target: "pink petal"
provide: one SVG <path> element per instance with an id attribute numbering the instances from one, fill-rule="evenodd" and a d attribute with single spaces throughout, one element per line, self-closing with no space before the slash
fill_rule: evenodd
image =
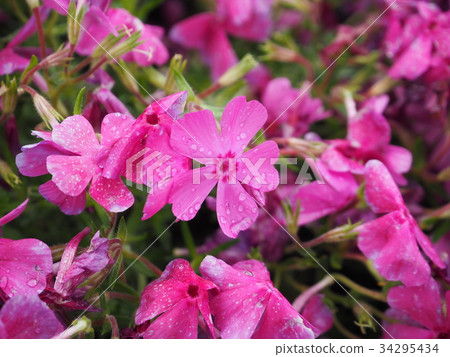
<path id="1" fill-rule="evenodd" d="M 173 204 L 172 209 L 173 214 L 179 219 L 186 221 L 192 219 L 196 214 L 200 208 L 202 203 L 217 183 L 217 180 L 209 179 L 204 175 L 208 173 L 206 168 L 198 168 L 183 173 L 179 176 L 175 177 L 172 190 L 169 201 Z"/>
<path id="2" fill-rule="evenodd" d="M 126 130 L 131 127 L 134 121 L 131 117 L 125 114 L 117 113 L 113 113 L 105 116 L 102 121 L 101 128 L 101 136 L 102 134 L 101 143 L 104 146 L 112 146 L 117 140 L 121 138 Z"/>
<path id="3" fill-rule="evenodd" d="M 171 30 L 169 36 L 171 40 L 189 49 L 203 49 L 207 45 L 205 43 L 211 28 L 217 20 L 213 14 L 209 13 L 201 13 L 188 18 L 176 24 Z"/>
<path id="4" fill-rule="evenodd" d="M 132 194 L 120 178 L 116 179 L 109 179 L 97 174 L 93 179 L 89 192 L 92 198 L 96 201 L 109 212 L 123 212 L 132 206 L 134 202 L 134 198 Z"/>
<path id="5" fill-rule="evenodd" d="M 17 54 L 10 48 L 5 48 L 0 51 L 0 75 L 10 74 L 16 71 L 21 71 L 25 69 L 29 64 L 29 60 Z"/>
<path id="6" fill-rule="evenodd" d="M 264 192 L 272 191 L 278 187 L 279 183 L 279 174 L 274 165 L 277 161 L 279 156 L 279 149 L 277 145 L 274 141 L 266 141 L 261 144 L 245 152 L 242 156 L 239 163 L 237 175 L 238 180 L 247 185 Z"/>
<path id="7" fill-rule="evenodd" d="M 127 117 L 128 121 L 128 125 L 126 125 L 122 128 L 125 129 L 133 123 L 133 117 L 124 104 L 109 90 L 105 88 L 101 88 L 101 89 L 95 92 L 95 97 L 105 108 L 108 113 L 113 113 L 117 114 L 119 113 Z M 103 131 L 102 133 L 102 139 L 103 137 Z M 101 143 L 105 146 L 106 144 Z M 124 122 L 126 121 L 124 118 Z"/>
<path id="8" fill-rule="evenodd" d="M 395 79 L 406 78 L 410 80 L 414 80 L 423 74 L 429 68 L 431 60 L 432 40 L 428 34 L 422 34 L 416 38 L 408 48 L 402 53 L 400 57 L 396 59 L 394 64 L 389 71 L 389 75 Z"/>
<path id="9" fill-rule="evenodd" d="M 20 45 L 37 31 L 36 16 L 32 15 L 25 24 L 17 33 L 12 40 L 8 43 L 7 47 L 12 48 L 16 47 Z M 40 17 L 42 22 L 45 22 L 50 12 L 49 8 L 45 6 L 40 6 L 39 11 Z"/>
<path id="10" fill-rule="evenodd" d="M 150 218 L 164 207 L 168 202 L 170 193 L 172 188 L 172 184 L 167 184 L 160 190 L 157 185 L 150 191 L 147 197 L 143 210 L 143 214 L 142 221 Z"/>
<path id="11" fill-rule="evenodd" d="M 1 218 L 0 216 L 0 227 L 10 222 L 22 214 L 22 213 L 25 209 L 29 200 L 30 199 L 26 199 L 26 200 L 14 209 Z"/>
<path id="12" fill-rule="evenodd" d="M 217 158 L 222 152 L 222 145 L 217 127 L 216 121 L 212 112 L 208 110 L 188 113 L 181 119 L 173 124 L 170 142 L 174 150 L 190 158 L 195 159 L 201 163 L 205 162 L 204 158 Z"/>
<path id="13" fill-rule="evenodd" d="M 263 105 L 256 100 L 247 102 L 245 96 L 241 96 L 235 98 L 228 103 L 225 108 L 222 116 L 221 125 L 221 135 L 229 144 L 229 148 L 232 153 L 239 155 L 244 151 L 250 141 L 262 127 L 266 121 L 267 117 L 267 111 Z"/>
<path id="14" fill-rule="evenodd" d="M 211 68 L 211 76 L 213 81 L 217 81 L 226 71 L 238 62 L 238 59 L 224 29 L 219 26 L 212 27 L 212 32 L 209 34 L 210 38 L 205 49 L 203 51 L 203 56 Z"/>
<path id="15" fill-rule="evenodd" d="M 53 129 L 52 138 L 54 142 L 58 145 L 71 152 L 81 155 L 92 155 L 100 149 L 100 145 L 92 127 L 92 126 L 87 119 L 80 115 L 75 115 L 65 119 L 62 123 L 58 125 Z"/>
<path id="16" fill-rule="evenodd" d="M 413 320 L 419 322 L 424 326 L 431 330 L 437 331 L 445 329 L 445 321 L 442 309 L 441 299 L 438 285 L 434 279 L 430 278 L 424 285 L 415 287 L 396 286 L 390 289 L 387 297 L 388 303 L 390 306 L 405 313 Z"/>
<path id="17" fill-rule="evenodd" d="M 407 182 L 401 175 L 408 172 L 411 168 L 413 160 L 412 153 L 405 148 L 398 146 L 391 145 L 387 145 L 384 150 L 383 161 L 391 173 L 393 177 L 398 184 L 406 184 Z"/>
<path id="18" fill-rule="evenodd" d="M 17 339 L 48 339 L 60 333 L 64 330 L 63 325 L 59 322 L 54 313 L 49 307 L 36 296 L 15 296 L 6 302 L 0 311 L 0 338 Z"/>
<path id="19" fill-rule="evenodd" d="M 319 295 L 315 295 L 309 300 L 307 302 L 305 306 L 301 312 L 301 315 L 315 327 L 320 335 L 330 330 L 333 325 L 333 314 L 331 310 L 323 301 L 323 296 Z"/>
<path id="20" fill-rule="evenodd" d="M 374 260 L 374 265 L 377 270 L 382 276 L 391 281 L 401 281 L 408 286 L 417 286 L 422 284 L 427 281 L 430 275 L 430 268 L 422 256 L 418 248 L 414 234 L 414 229 L 402 214 L 398 212 L 394 212 L 386 215 L 375 220 L 364 224 L 356 229 L 359 231 L 358 245 L 359 249 L 370 259 Z"/>
<path id="21" fill-rule="evenodd" d="M 194 300 L 183 299 L 170 309 L 159 317 L 153 322 L 152 322 L 143 335 L 144 338 L 161 339 L 196 339 L 198 334 L 198 310 Z"/>
<path id="22" fill-rule="evenodd" d="M 365 165 L 366 171 L 365 175 L 366 179 L 365 196 L 368 204 L 375 213 L 380 213 L 391 212 L 405 207 L 403 199 L 398 188 L 384 164 L 377 160 L 371 160 Z"/>
<path id="23" fill-rule="evenodd" d="M 48 174 L 47 166 L 46 165 L 46 160 L 48 156 L 53 155 L 70 154 L 67 151 L 57 146 L 57 145 L 50 141 L 46 140 L 36 144 L 27 145 L 22 147 L 22 152 L 16 156 L 16 164 L 21 174 L 27 176 L 31 177 L 35 177 L 43 175 Z"/>
<path id="24" fill-rule="evenodd" d="M 47 158 L 47 168 L 49 173 L 53 175 L 52 180 L 63 193 L 72 196 L 79 196 L 84 191 L 94 175 L 96 174 L 99 169 L 97 165 L 91 157 L 87 156 L 74 156 L 52 155 Z"/>
<path id="25" fill-rule="evenodd" d="M 373 111 L 369 111 L 362 114 L 359 118 L 350 120 L 349 125 L 347 138 L 351 142 L 353 146 L 360 148 L 365 151 L 375 151 L 383 149 L 388 145 L 391 139 L 391 130 L 386 118 L 382 115 Z"/>
<path id="26" fill-rule="evenodd" d="M 51 252 L 48 246 L 42 242 L 36 239 L 30 239 L 12 240 L 0 238 L 0 255 L 1 259 L 0 270 L 0 289 L 10 297 L 17 295 L 36 295 L 43 291 L 46 286 L 46 278 L 48 274 L 52 272 L 52 259 Z"/>
<path id="27" fill-rule="evenodd" d="M 160 65 L 160 66 L 166 63 L 169 57 L 169 53 L 166 47 L 158 36 L 163 29 L 144 24 L 139 41 L 143 41 L 143 43 L 138 46 L 133 51 L 126 54 L 122 57 L 127 61 L 133 61 L 142 66 L 148 66 L 153 64 Z"/>
<path id="28" fill-rule="evenodd" d="M 269 272 L 265 265 L 261 262 L 257 260 L 244 260 L 233 264 L 233 268 L 241 271 L 245 274 L 256 278 L 265 281 L 269 282 L 271 281 Z"/>
<path id="29" fill-rule="evenodd" d="M 415 339 L 413 340 L 422 339 L 433 339 L 437 337 L 435 332 L 426 329 L 413 326 L 410 326 L 402 324 L 385 324 L 386 329 L 390 335 L 383 331 L 383 338 L 388 339 L 394 338 L 395 339 Z"/>
<path id="30" fill-rule="evenodd" d="M 441 269 L 445 269 L 446 266 L 439 256 L 439 255 L 436 251 L 436 250 L 428 236 L 425 235 L 420 228 L 419 228 L 416 224 L 415 229 L 416 238 L 420 246 L 424 252 L 430 259 L 433 263 Z"/>
<path id="31" fill-rule="evenodd" d="M 51 180 L 39 186 L 39 192 L 45 199 L 54 204 L 60 207 L 61 211 L 67 215 L 77 215 L 81 213 L 84 209 L 86 205 L 86 194 L 84 191 L 78 196 L 71 196 L 67 195 L 60 191 L 54 182 Z"/>
<path id="32" fill-rule="evenodd" d="M 252 337 L 252 339 L 313 339 L 318 335 L 314 327 L 300 315 L 280 293 L 274 293 L 271 296 L 258 327 Z"/>
<path id="33" fill-rule="evenodd" d="M 236 238 L 240 231 L 248 229 L 255 221 L 258 215 L 258 207 L 254 199 L 245 191 L 240 183 L 236 182 L 232 184 L 223 181 L 219 181 L 217 191 L 217 200 L 216 205 L 219 224 L 223 232 L 229 237 Z"/>

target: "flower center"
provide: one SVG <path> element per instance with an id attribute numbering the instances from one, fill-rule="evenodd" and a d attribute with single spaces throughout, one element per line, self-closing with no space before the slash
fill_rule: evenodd
<path id="1" fill-rule="evenodd" d="M 192 284 L 190 285 L 189 286 L 187 291 L 188 295 L 192 298 L 194 298 L 198 297 L 199 293 L 199 289 L 198 286 Z"/>

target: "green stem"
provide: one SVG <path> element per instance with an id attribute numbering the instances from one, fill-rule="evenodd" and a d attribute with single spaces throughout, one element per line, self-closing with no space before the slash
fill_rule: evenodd
<path id="1" fill-rule="evenodd" d="M 364 287 L 356 283 L 342 274 L 333 274 L 334 278 L 341 283 L 363 295 L 367 296 L 379 301 L 386 302 L 386 298 L 385 298 L 384 294 L 381 293 Z"/>

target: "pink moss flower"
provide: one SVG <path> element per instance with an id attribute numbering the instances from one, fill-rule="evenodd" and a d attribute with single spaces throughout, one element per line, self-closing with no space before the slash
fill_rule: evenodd
<path id="1" fill-rule="evenodd" d="M 52 259 L 51 252 L 48 246 L 42 242 L 36 239 L 29 239 L 13 240 L 4 238 L 0 238 L 0 297 L 2 292 L 7 296 L 12 297 L 18 295 L 37 295 L 43 291 L 46 286 L 47 275 L 52 272 Z M 25 210 L 28 200 L 23 203 L 6 215 L 0 218 L 0 235 L 1 233 L 1 227 L 19 216 Z"/>
<path id="2" fill-rule="evenodd" d="M 145 24 L 140 20 L 129 13 L 126 9 L 112 8 L 105 12 L 95 6 L 90 8 L 85 17 L 83 23 L 83 27 L 87 30 L 80 33 L 80 39 L 75 50 L 82 55 L 89 55 L 108 34 L 113 34 L 117 36 L 120 30 L 125 30 L 128 36 L 137 31 L 141 32 L 139 40 L 142 43 L 132 50 L 121 57 L 126 61 L 134 62 L 141 66 L 148 66 L 153 64 L 162 65 L 168 60 L 169 56 L 167 49 L 161 41 L 164 31 L 161 27 Z"/>
<path id="3" fill-rule="evenodd" d="M 428 339 L 441 338 L 446 339 L 450 338 L 450 316 L 448 312 L 450 305 L 450 291 L 443 293 L 437 282 L 430 277 L 427 282 L 420 286 L 409 287 L 405 286 L 398 286 L 391 288 L 388 294 L 387 299 L 391 309 L 387 311 L 387 315 L 398 320 L 400 323 L 384 323 L 384 327 L 393 338 L 408 339 Z M 389 337 L 385 332 L 384 337 Z"/>
<path id="4" fill-rule="evenodd" d="M 269 118 L 267 124 L 269 134 L 279 135 L 278 131 L 281 129 L 281 135 L 285 137 L 300 136 L 304 135 L 313 123 L 325 119 L 332 113 L 324 110 L 321 100 L 312 98 L 308 90 L 308 83 L 304 83 L 301 89 L 293 88 L 288 78 L 281 77 L 271 80 L 266 87 L 261 100 L 268 110 Z"/>
<path id="5" fill-rule="evenodd" d="M 37 144 L 23 147 L 23 153 L 16 156 L 16 163 L 21 173 L 27 176 L 38 176 L 48 173 L 52 174 L 52 180 L 40 186 L 40 193 L 51 202 L 57 204 L 66 214 L 78 214 L 84 209 L 87 186 L 91 183 L 89 191 L 93 199 L 110 212 L 120 212 L 125 210 L 133 204 L 134 198 L 120 178 L 109 179 L 103 175 L 103 169 L 111 148 L 121 136 L 123 131 L 133 124 L 134 120 L 124 115 L 116 113 L 107 115 L 102 121 L 101 134 L 100 143 L 91 125 L 83 116 L 75 115 L 67 118 L 62 123 L 55 126 L 51 134 L 39 133 L 45 140 Z"/>
<path id="6" fill-rule="evenodd" d="M 317 171 L 323 179 L 323 182 L 317 180 L 308 184 L 299 187 L 297 192 L 293 194 L 294 201 L 291 206 L 296 207 L 296 201 L 300 200 L 300 213 L 298 221 L 298 225 L 303 225 L 314 221 L 330 214 L 335 213 L 344 209 L 356 198 L 356 194 L 358 187 L 358 183 L 350 172 L 339 172 L 331 170 L 321 159 L 316 162 L 317 167 Z"/>
<path id="7" fill-rule="evenodd" d="M 419 247 L 428 258 L 440 269 L 444 270 L 445 266 L 429 239 L 421 230 L 407 208 L 398 188 L 386 167 L 380 161 L 372 160 L 366 164 L 366 178 L 365 197 L 368 204 L 375 213 L 386 213 L 385 215 L 373 221 L 364 224 L 356 229 L 359 231 L 358 248 L 370 259 L 374 260 L 374 266 L 381 275 L 390 281 L 400 281 L 407 286 L 418 286 L 427 282 L 430 276 L 430 266 L 421 254 Z"/>
<path id="8" fill-rule="evenodd" d="M 448 38 L 448 32 L 450 29 L 450 11 L 442 12 L 436 4 L 423 1 L 418 1 L 408 4 L 409 6 L 401 8 L 401 11 L 392 11 L 385 37 L 385 47 L 387 55 L 392 58 L 394 62 L 389 71 L 389 75 L 396 79 L 403 78 L 413 80 L 419 77 L 429 70 L 441 65 L 443 61 L 447 61 L 450 57 L 450 42 Z"/>
<path id="9" fill-rule="evenodd" d="M 315 338 L 317 333 L 314 327 L 300 315 L 272 284 L 269 273 L 263 263 L 255 260 L 242 261 L 231 266 L 212 256 L 207 256 L 201 264 L 200 269 L 203 276 L 216 284 L 219 289 L 219 294 L 213 297 L 211 301 L 211 311 L 215 319 L 215 324 L 220 331 L 220 338 L 253 338 L 257 339 L 272 338 Z"/>
<path id="10" fill-rule="evenodd" d="M 412 154 L 406 149 L 402 147 L 389 144 L 391 140 L 391 130 L 386 118 L 382 114 L 388 104 L 389 98 L 386 96 L 374 97 L 365 102 L 360 110 L 356 111 L 355 104 L 351 98 L 347 98 L 348 124 L 348 130 L 347 137 L 344 141 L 339 139 L 330 141 L 328 149 L 324 152 L 321 158 L 333 170 L 339 172 L 350 172 L 356 174 L 363 174 L 364 170 L 364 163 L 371 159 L 375 159 L 383 162 L 390 171 L 396 182 L 403 185 L 407 183 L 406 179 L 402 175 L 410 170 L 412 163 Z"/>
<path id="11" fill-rule="evenodd" d="M 197 338 L 199 322 L 199 311 L 206 325 L 206 329 L 211 336 L 216 337 L 212 321 L 209 304 L 209 293 L 217 288 L 209 281 L 197 276 L 187 261 L 182 259 L 176 259 L 168 264 L 162 275 L 147 286 L 142 293 L 141 302 L 135 317 L 136 324 L 141 325 L 154 319 L 141 335 L 145 338 L 180 338 L 193 339 Z"/>
<path id="12" fill-rule="evenodd" d="M 216 207 L 219 224 L 224 233 L 230 237 L 236 237 L 239 231 L 248 229 L 255 221 L 258 215 L 258 207 L 254 196 L 266 192 L 274 190 L 279 184 L 279 175 L 273 165 L 279 154 L 279 150 L 275 142 L 267 141 L 249 150 L 244 152 L 249 142 L 263 125 L 267 117 L 267 113 L 264 107 L 257 101 L 246 102 L 245 97 L 237 97 L 226 105 L 221 122 L 221 132 L 219 133 L 213 113 L 208 110 L 204 110 L 187 114 L 172 128 L 171 145 L 175 151 L 205 165 L 185 172 L 175 177 L 172 191 L 169 200 L 172 204 L 172 211 L 177 218 L 186 221 L 192 219 L 200 208 L 202 203 L 213 188 L 217 185 L 217 202 Z"/>
<path id="13" fill-rule="evenodd" d="M 48 339 L 53 337 L 62 332 L 64 328 L 51 309 L 36 296 L 30 296 L 18 295 L 8 300 L 3 306 L 0 311 L 0 339 Z"/>
<path id="14" fill-rule="evenodd" d="M 253 41 L 263 41 L 269 36 L 272 25 L 271 14 L 272 0 L 217 0 L 217 9 L 216 13 L 203 13 L 195 15 L 176 24 L 171 30 L 169 35 L 172 41 L 188 49 L 195 49 L 199 51 L 205 62 L 211 67 L 211 75 L 214 81 L 218 79 L 223 73 L 237 62 L 237 57 L 233 49 L 227 36 L 227 33 L 239 37 Z"/>

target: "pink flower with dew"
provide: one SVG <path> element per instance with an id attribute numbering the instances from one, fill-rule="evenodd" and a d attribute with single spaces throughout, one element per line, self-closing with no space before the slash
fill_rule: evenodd
<path id="1" fill-rule="evenodd" d="M 292 88 L 289 79 L 283 77 L 274 79 L 268 83 L 262 97 L 262 101 L 268 111 L 269 119 L 266 125 L 268 135 L 282 135 L 283 137 L 302 136 L 309 131 L 310 126 L 314 123 L 330 116 L 331 112 L 324 110 L 321 100 L 312 98 L 308 89 L 309 84 L 305 82 L 300 89 Z"/>
<path id="2" fill-rule="evenodd" d="M 279 150 L 275 142 L 267 141 L 249 150 L 244 152 L 248 144 L 265 122 L 267 117 L 266 109 L 257 101 L 246 102 L 245 97 L 237 97 L 227 104 L 224 110 L 221 122 L 221 132 L 219 133 L 212 111 L 204 110 L 187 114 L 172 127 L 171 146 L 175 151 L 206 166 L 187 171 L 175 177 L 169 200 L 172 204 L 172 211 L 177 218 L 185 221 L 193 219 L 210 192 L 217 184 L 217 202 L 216 207 L 219 224 L 224 233 L 230 237 L 235 238 L 240 231 L 248 229 L 255 221 L 258 215 L 258 206 L 256 200 L 261 193 L 275 190 L 279 183 L 279 175 L 273 165 L 279 156 Z"/>
<path id="3" fill-rule="evenodd" d="M 86 55 L 90 55 L 106 36 L 110 34 L 117 36 L 121 30 L 126 32 L 126 36 L 131 36 L 135 31 L 140 31 L 140 44 L 131 51 L 121 56 L 125 61 L 134 62 L 141 66 L 147 66 L 155 64 L 162 65 L 168 60 L 169 56 L 167 49 L 161 41 L 164 31 L 161 27 L 144 24 L 142 21 L 130 14 L 127 10 L 118 8 L 111 8 L 105 13 L 97 7 L 91 7 L 87 13 L 83 21 L 83 26 L 85 29 L 80 35 L 80 39 L 76 47 L 77 54 Z"/>
<path id="4" fill-rule="evenodd" d="M 214 291 L 216 287 L 213 283 L 196 275 L 188 261 L 181 259 L 177 259 L 170 262 L 160 277 L 148 285 L 143 291 L 140 305 L 136 313 L 135 321 L 138 326 L 154 319 L 141 335 L 145 338 L 166 338 L 177 339 L 181 338 L 192 339 L 198 338 L 199 311 L 205 323 L 204 329 L 215 339 L 215 332 L 212 321 L 209 304 L 209 293 Z"/>
<path id="5" fill-rule="evenodd" d="M 293 195 L 294 201 L 291 206 L 295 208 L 298 200 L 300 203 L 300 214 L 298 220 L 298 225 L 303 225 L 317 220 L 323 217 L 340 211 L 346 208 L 356 197 L 358 184 L 353 175 L 348 172 L 339 172 L 333 171 L 321 160 L 316 161 L 317 173 L 323 178 L 323 182 L 318 180 L 305 185 L 300 186 L 297 192 Z"/>
<path id="6" fill-rule="evenodd" d="M 91 231 L 88 227 L 70 240 L 65 249 L 61 259 L 58 265 L 58 269 L 53 289 L 57 293 L 63 297 L 67 298 L 74 294 L 76 288 L 88 278 L 94 274 L 99 272 L 114 262 L 109 255 L 110 241 L 106 238 L 101 238 L 98 231 L 91 240 L 90 245 L 82 254 L 76 256 L 78 246 L 82 239 Z"/>
<path id="7" fill-rule="evenodd" d="M 230 43 L 225 30 L 213 13 L 202 13 L 191 17 L 180 22 L 171 29 L 169 36 L 172 41 L 188 49 L 194 49 L 199 51 L 204 60 L 211 69 L 211 78 L 215 81 L 231 67 L 239 61 Z"/>
<path id="8" fill-rule="evenodd" d="M 36 239 L 29 239 L 13 240 L 4 238 L 0 238 L 0 291 L 10 297 L 18 295 L 37 295 L 43 291 L 46 285 L 46 276 L 52 272 L 52 259 L 51 252 L 48 246 L 42 242 Z M 20 215 L 24 210 L 28 201 L 28 199 L 12 211 L 0 219 L 0 227 L 11 221 Z"/>
<path id="9" fill-rule="evenodd" d="M 450 11 L 442 12 L 436 4 L 430 3 L 423 1 L 417 1 L 409 6 L 407 10 L 403 8 L 399 11 L 392 10 L 384 41 L 385 43 L 386 54 L 393 59 L 394 63 L 389 72 L 390 76 L 397 79 L 404 78 L 411 80 L 417 79 L 427 71 L 436 65 L 442 62 L 438 60 L 448 60 L 450 57 L 450 42 L 448 36 L 448 32 L 450 29 Z"/>
<path id="10" fill-rule="evenodd" d="M 350 98 L 346 100 L 348 115 L 348 130 L 347 137 L 344 141 L 339 139 L 330 141 L 328 148 L 321 157 L 324 162 L 326 162 L 330 169 L 339 172 L 350 172 L 356 174 L 363 174 L 364 170 L 364 163 L 371 159 L 376 159 L 383 162 L 390 171 L 396 182 L 403 185 L 407 183 L 406 179 L 402 175 L 410 170 L 412 163 L 412 154 L 406 149 L 402 147 L 389 144 L 391 137 L 391 130 L 386 118 L 382 114 L 388 103 L 389 99 L 386 95 L 372 98 L 365 102 L 362 108 L 357 112 L 354 101 Z"/>
<path id="11" fill-rule="evenodd" d="M 359 233 L 358 244 L 359 249 L 370 259 L 374 260 L 374 266 L 383 277 L 392 281 L 400 281 L 407 286 L 419 286 L 427 282 L 430 276 L 430 266 L 421 254 L 419 246 L 423 252 L 440 269 L 446 268 L 427 236 L 422 232 L 406 206 L 398 188 L 385 165 L 378 160 L 370 160 L 366 165 L 366 178 L 365 197 L 368 204 L 375 213 L 387 213 L 383 216 L 356 228 Z"/>
<path id="12" fill-rule="evenodd" d="M 217 10 L 216 8 L 217 17 L 222 23 L 227 32 L 234 36 L 253 41 L 264 41 L 269 37 L 272 27 L 272 8 L 274 0 L 217 0 Z"/>
<path id="13" fill-rule="evenodd" d="M 220 293 L 211 299 L 211 311 L 214 317 L 215 324 L 220 331 L 220 338 L 253 338 L 257 339 L 274 338 L 314 338 L 318 335 L 316 329 L 300 315 L 273 285 L 268 271 L 262 262 L 254 260 L 242 261 L 231 266 L 212 256 L 206 256 L 201 264 L 200 269 L 203 276 L 217 285 Z"/>
<path id="14" fill-rule="evenodd" d="M 20 55 L 16 54 L 12 48 L 5 48 L 0 51 L 0 75 L 10 74 L 17 71 L 23 71 L 28 65 L 30 61 L 26 58 Z"/>
<path id="15" fill-rule="evenodd" d="M 51 133 L 36 132 L 45 140 L 37 144 L 23 147 L 23 153 L 16 156 L 16 163 L 21 173 L 27 176 L 38 176 L 48 173 L 52 174 L 52 180 L 40 186 L 40 193 L 48 200 L 60 206 L 63 211 L 68 214 L 79 214 L 84 209 L 87 186 L 91 183 L 89 191 L 93 199 L 110 212 L 120 212 L 125 210 L 133 204 L 134 198 L 119 177 L 112 179 L 107 178 L 102 174 L 104 166 L 111 148 L 121 136 L 124 130 L 133 124 L 133 119 L 119 113 L 107 115 L 102 121 L 101 134 L 100 143 L 91 125 L 83 116 L 75 115 L 67 118 L 60 124 L 56 125 Z"/>
<path id="16" fill-rule="evenodd" d="M 446 267 L 443 271 L 439 272 L 439 275 L 449 283 L 450 283 L 450 233 L 447 233 L 447 234 L 440 238 L 438 242 L 436 243 L 435 244 L 435 248 L 439 255 L 441 259 L 444 263 Z"/>
<path id="17" fill-rule="evenodd" d="M 62 332 L 64 328 L 53 312 L 45 303 L 40 300 L 38 296 L 29 296 L 19 295 L 11 298 L 4 304 L 0 311 L 0 339 L 48 339 L 53 337 Z"/>
<path id="18" fill-rule="evenodd" d="M 450 316 L 447 311 L 450 305 L 450 291 L 444 292 L 434 279 L 429 278 L 427 282 L 420 286 L 409 287 L 405 286 L 397 286 L 390 289 L 387 298 L 388 303 L 392 308 L 385 313 L 390 317 L 400 321 L 397 323 L 384 322 L 383 324 L 388 333 L 394 338 L 407 339 L 428 339 L 441 338 L 446 339 L 450 338 Z M 385 332 L 384 337 L 386 338 L 391 337 Z"/>

